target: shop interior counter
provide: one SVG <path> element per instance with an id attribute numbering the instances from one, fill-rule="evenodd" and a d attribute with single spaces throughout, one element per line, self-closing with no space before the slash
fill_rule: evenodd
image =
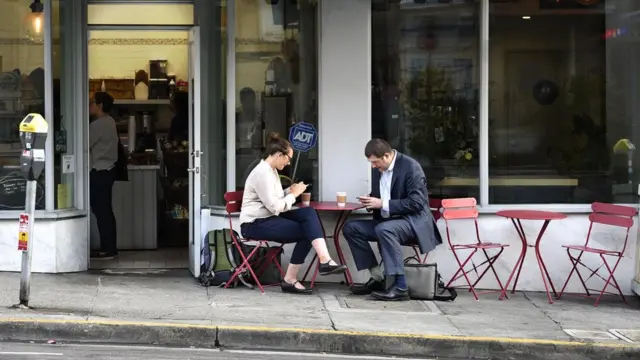
<path id="1" fill-rule="evenodd" d="M 115 183 L 113 191 L 113 207 L 117 225 L 118 250 L 135 250 L 158 249 L 157 227 L 158 189 L 159 165 L 129 165 L 128 181 Z M 92 237 L 92 250 L 99 250 L 99 237 L 95 223 L 95 219 L 92 215 L 91 233 Z"/>

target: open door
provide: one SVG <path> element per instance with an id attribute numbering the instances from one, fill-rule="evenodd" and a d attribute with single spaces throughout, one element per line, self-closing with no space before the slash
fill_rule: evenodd
<path id="1" fill-rule="evenodd" d="M 201 234 L 200 230 L 201 218 L 201 175 L 202 171 L 201 166 L 202 159 L 201 144 L 201 111 L 200 70 L 199 31 L 199 27 L 192 27 L 189 32 L 189 102 L 190 106 L 189 113 L 189 189 L 189 269 L 196 278 L 200 275 L 201 253 Z"/>

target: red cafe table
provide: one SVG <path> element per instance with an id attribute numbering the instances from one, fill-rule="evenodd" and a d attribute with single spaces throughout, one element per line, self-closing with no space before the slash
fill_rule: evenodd
<path id="1" fill-rule="evenodd" d="M 506 296 L 506 292 L 514 275 L 516 275 L 515 281 L 511 293 L 515 292 L 517 284 L 524 262 L 527 253 L 527 249 L 531 247 L 535 248 L 535 253 L 538 264 L 550 305 L 553 301 L 549 290 L 549 286 L 557 298 L 557 293 L 550 277 L 547 269 L 540 252 L 540 244 L 544 234 L 551 220 L 558 220 L 565 219 L 567 215 L 560 213 L 547 211 L 529 210 L 504 210 L 496 213 L 496 215 L 507 218 L 511 220 L 519 236 L 522 243 L 522 249 L 519 257 L 505 285 L 503 294 L 499 297 L 502 299 Z M 534 245 L 530 245 L 527 240 L 524 230 L 520 220 L 533 220 L 544 221 Z"/>
<path id="2" fill-rule="evenodd" d="M 310 202 L 309 207 L 315 209 L 318 214 L 322 227 L 325 239 L 332 238 L 341 264 L 346 264 L 346 260 L 342 251 L 340 244 L 340 233 L 351 213 L 356 210 L 363 208 L 365 207 L 359 203 L 348 203 L 344 206 L 338 206 L 338 202 L 326 201 L 321 201 L 317 202 Z M 321 212 L 338 212 L 338 218 L 332 236 L 327 237 L 325 229 L 319 214 Z M 304 282 L 317 258 L 317 254 L 315 254 L 301 281 Z M 313 288 L 319 271 L 319 259 L 312 277 L 310 287 Z M 351 286 L 353 283 L 349 269 L 347 269 L 344 274 L 346 283 Z M 304 205 L 298 205 L 301 207 Z"/>

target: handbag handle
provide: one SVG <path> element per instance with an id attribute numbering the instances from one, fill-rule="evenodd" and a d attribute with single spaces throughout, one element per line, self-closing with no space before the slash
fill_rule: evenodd
<path id="1" fill-rule="evenodd" d="M 421 264 L 420 260 L 414 255 L 415 256 L 411 256 L 404 259 L 404 264 L 409 264 L 413 259 L 417 264 Z"/>

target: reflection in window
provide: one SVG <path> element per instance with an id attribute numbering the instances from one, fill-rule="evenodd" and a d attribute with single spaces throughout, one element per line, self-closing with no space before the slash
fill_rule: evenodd
<path id="1" fill-rule="evenodd" d="M 637 183 L 637 160 L 624 141 L 616 148 L 616 143 L 624 138 L 635 144 L 640 138 L 633 124 L 637 116 L 638 68 L 638 15 L 639 3 L 632 1 L 594 1 L 592 5 L 581 5 L 575 1 L 523 1 L 495 2 L 491 6 L 489 70 L 490 89 L 489 116 L 490 138 L 490 203 L 590 203 L 594 201 L 617 202 L 634 202 L 632 183 Z M 634 164 L 629 170 L 628 159 Z"/>
<path id="2" fill-rule="evenodd" d="M 302 121 L 310 123 L 317 127 L 317 81 L 316 0 L 285 0 L 273 5 L 263 0 L 236 1 L 236 100 L 236 187 L 242 190 L 246 178 L 262 157 L 265 145 L 265 135 L 274 131 L 284 137 L 288 136 L 290 127 L 296 122 Z M 318 197 L 318 189 L 312 186 L 317 183 L 317 148 L 301 155 L 294 179 L 312 184 L 311 191 L 314 198 Z M 281 175 L 292 177 L 293 164 L 282 171 Z M 283 186 L 290 186 L 290 180 L 283 177 Z"/>
<path id="3" fill-rule="evenodd" d="M 429 180 L 429 190 L 433 197 L 478 196 L 478 128 L 479 44 L 478 3 L 473 1 L 463 3 L 455 2 L 445 5 L 433 1 L 422 4 L 404 1 L 399 4 L 391 3 L 382 8 L 373 3 L 372 36 L 372 136 L 386 139 L 397 149 L 413 157 L 421 163 Z"/>
<path id="4" fill-rule="evenodd" d="M 0 27 L 2 35 L 0 50 L 0 210 L 17 210 L 24 209 L 26 183 L 20 172 L 19 161 L 21 145 L 19 137 L 18 124 L 28 113 L 39 113 L 44 116 L 45 78 L 42 16 L 30 16 L 29 2 L 21 2 L 1 1 L 0 12 L 5 15 Z M 44 209 L 45 204 L 44 193 L 44 170 L 38 182 L 36 198 L 36 209 Z"/>

